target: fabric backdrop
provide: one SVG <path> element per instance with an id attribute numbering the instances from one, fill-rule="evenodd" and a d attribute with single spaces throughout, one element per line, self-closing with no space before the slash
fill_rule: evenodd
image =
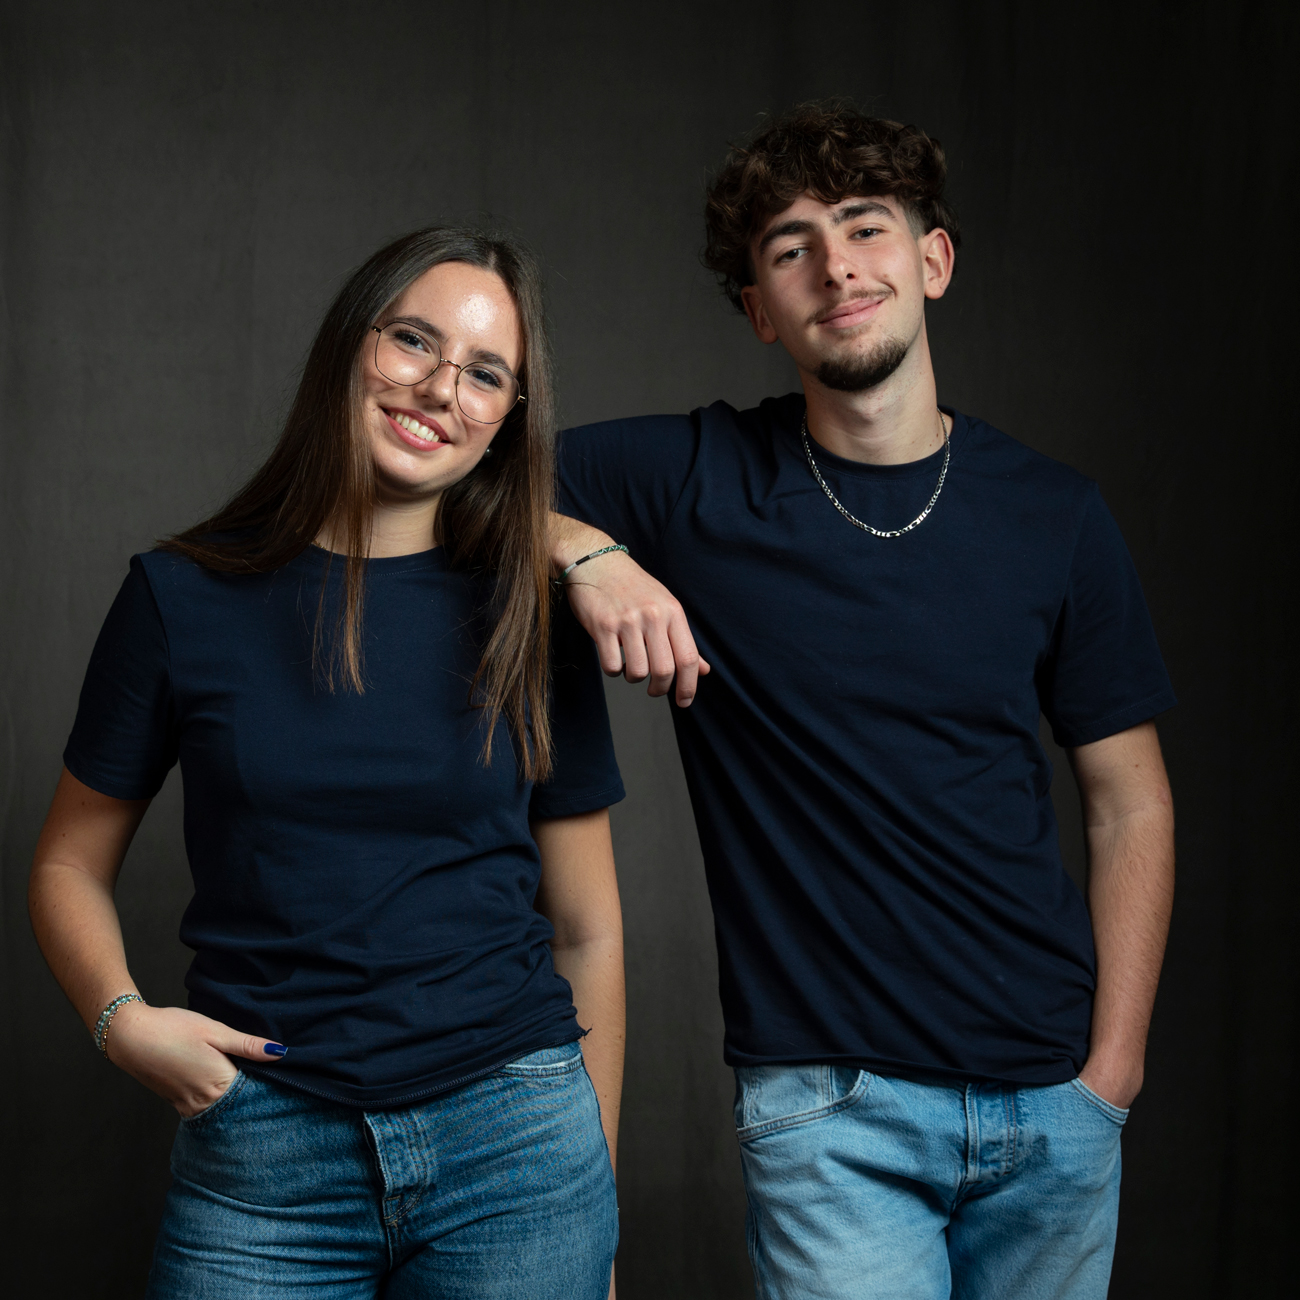
<path id="1" fill-rule="evenodd" d="M 795 386 L 783 353 L 758 346 L 698 265 L 703 185 L 729 141 L 792 101 L 834 93 L 925 127 L 945 143 L 966 240 L 949 297 L 930 309 L 941 397 L 1096 477 L 1130 542 L 1182 705 L 1160 725 L 1179 808 L 1180 879 L 1173 932 L 1152 1033 L 1147 1084 L 1126 1132 L 1123 1203 L 1113 1296 L 1184 1299 L 1282 1295 L 1291 1212 L 1286 1137 L 1296 1086 L 1295 688 L 1288 636 L 1294 580 L 1295 420 L 1282 395 L 1294 338 L 1297 47 L 1295 6 L 1146 3 L 1064 6 L 973 0 L 827 6 L 777 4 L 392 3 L 7 3 L 0 28 L 2 262 L 0 512 L 3 921 L 3 1274 L 14 1295 L 137 1297 L 165 1190 L 174 1114 L 99 1058 L 38 956 L 25 915 L 25 878 L 92 642 L 131 553 L 215 507 L 269 448 L 320 311 L 347 271 L 392 235 L 443 219 L 495 222 L 527 237 L 546 262 L 566 422 L 756 399 Z M 620 1167 L 623 1299 L 749 1295 L 730 1079 L 722 1066 L 711 917 L 666 705 L 616 681 L 609 694 L 630 799 L 613 814 L 628 933 L 630 1040 Z M 187 956 L 174 935 L 189 892 L 173 776 L 132 847 L 118 895 L 134 974 L 153 1002 L 180 1000 Z M 1057 778 L 1066 856 L 1082 878 L 1077 803 L 1067 773 Z"/>

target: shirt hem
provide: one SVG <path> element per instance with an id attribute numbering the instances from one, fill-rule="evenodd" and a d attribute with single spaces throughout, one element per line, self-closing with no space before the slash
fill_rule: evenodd
<path id="1" fill-rule="evenodd" d="M 1064 727 L 1053 724 L 1052 730 L 1054 741 L 1063 747 L 1073 747 L 1101 740 L 1149 720 L 1175 706 L 1178 701 L 1171 688 L 1164 688 L 1154 694 L 1085 726 Z"/>
<path id="2" fill-rule="evenodd" d="M 529 808 L 529 819 L 544 819 L 574 816 L 604 808 L 621 801 L 627 796 L 621 781 L 584 796 L 570 796 L 552 801 L 535 794 Z"/>
<path id="3" fill-rule="evenodd" d="M 1068 1082 L 1077 1077 L 1082 1066 L 1075 1066 L 1072 1060 L 1054 1062 L 1051 1067 L 1001 1072 L 901 1061 L 864 1054 L 813 1053 L 773 1056 L 739 1052 L 729 1048 L 724 1051 L 724 1063 L 734 1068 L 788 1065 L 831 1065 L 859 1069 L 885 1077 L 893 1077 L 921 1083 L 932 1082 L 950 1083 L 965 1082 L 995 1083 L 1017 1087 L 1046 1086 Z"/>
<path id="4" fill-rule="evenodd" d="M 108 797 L 126 801 L 135 801 L 154 798 L 161 789 L 163 782 L 159 782 L 151 788 L 130 787 L 102 777 L 82 765 L 81 759 L 70 751 L 68 746 L 62 756 L 62 764 L 74 778 L 91 789 Z"/>
<path id="5" fill-rule="evenodd" d="M 240 1069 L 261 1079 L 282 1084 L 329 1102 L 367 1111 L 400 1108 L 467 1085 L 487 1076 L 510 1062 L 531 1053 L 580 1041 L 586 1033 L 576 1026 L 566 1036 L 510 1049 L 506 1055 L 488 1065 L 450 1079 L 405 1091 L 383 1092 L 376 1098 L 359 1099 L 346 1093 L 320 1086 L 318 1081 L 297 1077 L 277 1066 L 263 1066 L 245 1062 L 240 1062 Z"/>

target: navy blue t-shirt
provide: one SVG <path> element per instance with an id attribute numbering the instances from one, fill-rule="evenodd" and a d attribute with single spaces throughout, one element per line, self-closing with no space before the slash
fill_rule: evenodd
<path id="1" fill-rule="evenodd" d="M 541 867 L 529 819 L 568 816 L 604 807 L 622 798 L 594 647 L 562 606 L 557 611 L 553 653 L 554 777 L 537 787 L 522 780 L 506 723 L 498 722 L 491 765 L 482 764 L 483 714 L 467 701 L 482 642 L 482 592 L 472 577 L 448 569 L 442 549 L 369 562 L 364 609 L 365 693 L 324 690 L 312 668 L 312 635 L 327 553 L 312 548 L 280 570 L 261 576 L 225 576 L 163 551 L 136 556 L 95 646 L 64 760 L 70 773 L 99 792 L 121 799 L 151 798 L 179 758 L 184 782 L 185 839 L 195 887 L 180 937 L 196 954 L 186 979 L 192 1010 L 289 1046 L 287 1058 L 265 1074 L 328 1098 L 365 1107 L 391 1106 L 445 1089 L 524 1053 L 580 1037 L 569 986 L 553 969 L 548 945 L 553 929 L 533 907 Z M 344 563 L 331 563 L 325 608 L 336 611 Z"/>
<path id="2" fill-rule="evenodd" d="M 712 673 L 674 722 L 706 863 L 716 922 L 728 1062 L 739 1065 L 809 1061 L 1029 1084 L 1072 1079 L 1086 1060 L 1095 968 L 1089 912 L 1062 865 L 1050 791 L 1052 769 L 1038 738 L 1041 710 L 1062 746 L 1084 745 L 1145 721 L 1175 703 L 1134 569 L 1119 531 L 1092 482 L 977 420 L 954 414 L 950 472 L 933 514 L 915 531 L 887 540 L 865 534 L 840 516 L 814 480 L 798 441 L 804 398 L 797 394 L 739 413 L 722 402 L 690 414 L 615 421 L 568 431 L 561 442 L 562 509 L 610 533 L 681 600 Z M 944 452 L 910 464 L 875 467 L 815 451 L 824 476 L 848 511 L 879 529 L 902 527 L 923 509 L 937 482 Z"/>

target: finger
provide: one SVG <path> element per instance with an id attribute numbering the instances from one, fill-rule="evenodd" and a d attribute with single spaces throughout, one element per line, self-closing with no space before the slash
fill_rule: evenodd
<path id="1" fill-rule="evenodd" d="M 700 657 L 684 613 L 679 609 L 670 620 L 667 636 L 669 651 L 675 663 L 677 686 L 675 698 L 679 707 L 689 707 L 696 694 L 699 676 L 708 672 L 708 666 Z"/>
<path id="2" fill-rule="evenodd" d="M 639 683 L 650 675 L 650 663 L 643 632 L 638 627 L 625 632 L 623 642 L 623 675 L 629 683 Z"/>
<path id="3" fill-rule="evenodd" d="M 608 677 L 620 676 L 624 670 L 624 659 L 622 647 L 616 632 L 602 630 L 597 631 L 593 636 L 602 670 Z"/>
<path id="4" fill-rule="evenodd" d="M 653 629 L 645 635 L 651 673 L 648 694 L 654 698 L 667 694 L 672 685 L 677 668 L 674 659 L 674 651 L 667 628 Z"/>
<path id="5" fill-rule="evenodd" d="M 212 1036 L 211 1045 L 229 1056 L 236 1056 L 266 1064 L 271 1064 L 284 1058 L 288 1049 L 282 1044 L 263 1038 L 251 1035 L 242 1035 L 222 1026 L 225 1032 Z"/>

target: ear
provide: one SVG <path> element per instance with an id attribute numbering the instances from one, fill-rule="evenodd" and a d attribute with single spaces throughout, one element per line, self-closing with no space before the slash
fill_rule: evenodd
<path id="1" fill-rule="evenodd" d="M 948 232 L 941 227 L 936 227 L 917 241 L 922 258 L 925 297 L 931 299 L 938 299 L 943 296 L 951 280 L 955 259 L 955 250 Z"/>
<path id="2" fill-rule="evenodd" d="M 763 305 L 761 293 L 756 285 L 748 285 L 741 289 L 742 304 L 756 336 L 762 343 L 771 344 L 777 340 L 777 334 L 768 317 Z"/>

